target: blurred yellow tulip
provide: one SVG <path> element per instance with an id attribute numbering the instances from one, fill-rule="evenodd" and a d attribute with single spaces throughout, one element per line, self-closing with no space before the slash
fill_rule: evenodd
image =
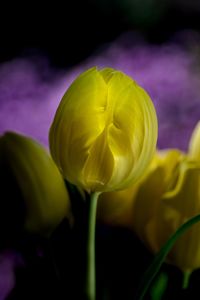
<path id="1" fill-rule="evenodd" d="M 161 197 L 156 212 L 146 225 L 145 241 L 154 252 L 157 252 L 172 234 L 185 222 L 194 216 L 200 214 L 200 123 L 199 121 L 193 132 L 190 140 L 188 152 L 187 154 L 178 166 L 175 173 L 177 178 L 173 183 L 174 174 L 171 175 L 171 181 L 172 183 Z M 200 268 L 200 224 L 195 224 L 176 243 L 168 257 L 168 261 L 177 266 L 185 273 L 189 273 L 198 268 Z"/>
<path id="2" fill-rule="evenodd" d="M 174 187 L 168 191 L 162 196 L 156 213 L 147 225 L 146 236 L 146 242 L 154 252 L 157 252 L 173 233 L 184 223 L 194 216 L 200 213 L 200 163 L 191 162 L 186 159 L 179 165 L 179 173 L 177 181 Z M 190 272 L 200 267 L 200 224 L 195 224 L 180 238 L 179 238 L 168 257 L 169 262 L 179 267 L 183 272 Z"/>
<path id="3" fill-rule="evenodd" d="M 32 232 L 43 233 L 47 234 L 59 224 L 63 218 L 69 214 L 69 199 L 67 191 L 65 187 L 64 181 L 56 165 L 43 147 L 35 141 L 30 138 L 11 132 L 7 132 L 0 139 L 0 172 L 1 208 L 1 214 L 8 222 L 11 215 L 16 221 L 16 225 L 21 222 L 17 213 L 21 214 L 20 209 L 23 209 L 21 203 L 24 203 L 25 215 L 24 225 L 26 229 Z M 2 209 L 6 207 L 6 212 Z M 16 207 L 20 204 L 21 208 Z M 17 210 L 15 214 L 14 207 Z M 15 203 L 20 199 L 19 203 Z"/>
<path id="4" fill-rule="evenodd" d="M 164 244 L 169 238 L 181 225 L 194 216 L 200 214 L 200 123 L 198 123 L 192 134 L 187 155 L 177 150 L 157 151 L 151 164 L 141 179 L 133 187 L 120 192 L 107 193 L 100 196 L 99 207 L 99 219 L 112 224 L 124 225 L 132 228 L 152 252 L 157 253 Z M 181 269 L 184 273 L 188 274 L 200 267 L 200 224 L 195 224 L 176 243 L 169 255 L 167 260 Z"/>
<path id="5" fill-rule="evenodd" d="M 51 154 L 63 175 L 68 181 L 80 187 L 89 192 L 95 192 L 110 191 L 127 187 L 139 178 L 145 170 L 152 158 L 155 149 L 157 137 L 157 119 L 153 104 L 147 93 L 130 78 L 123 73 L 110 68 L 99 70 L 96 68 L 92 68 L 79 76 L 72 84 L 63 97 L 61 102 L 58 108 L 50 130 L 49 138 Z"/>

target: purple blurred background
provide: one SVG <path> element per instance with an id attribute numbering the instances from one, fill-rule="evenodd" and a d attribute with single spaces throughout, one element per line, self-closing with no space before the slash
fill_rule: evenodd
<path id="1" fill-rule="evenodd" d="M 17 253 L 13 251 L 9 250 L 5 251 L 0 254 L 0 299 L 2 300 L 6 298 L 11 290 L 15 287 L 15 278 L 14 269 L 19 266 L 21 265 L 22 266 L 23 265 L 23 261 L 21 256 Z"/>
<path id="2" fill-rule="evenodd" d="M 16 58 L 0 65 L 0 133 L 10 130 L 14 130 L 32 136 L 48 147 L 48 131 L 57 107 L 60 100 L 65 91 L 76 76 L 88 68 L 94 66 L 102 67 L 109 66 L 120 70 L 126 73 L 136 80 L 142 87 L 148 91 L 155 105 L 157 111 L 159 123 L 159 131 L 158 148 L 177 147 L 186 151 L 190 135 L 196 123 L 200 118 L 200 70 L 199 66 L 200 58 L 199 36 L 196 32 L 186 31 L 175 35 L 171 40 L 161 45 L 153 45 L 146 42 L 139 36 L 133 33 L 126 33 L 111 43 L 107 44 L 81 63 L 69 69 L 56 69 L 51 67 L 47 58 L 38 55 L 27 58 Z"/>

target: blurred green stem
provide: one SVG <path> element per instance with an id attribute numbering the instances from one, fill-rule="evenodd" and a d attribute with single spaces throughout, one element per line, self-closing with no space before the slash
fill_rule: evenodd
<path id="1" fill-rule="evenodd" d="M 185 271 L 183 274 L 183 278 L 182 287 L 183 289 L 187 289 L 189 285 L 189 281 L 191 274 L 191 272 L 189 271 Z"/>
<path id="2" fill-rule="evenodd" d="M 86 292 L 87 300 L 95 300 L 96 296 L 96 281 L 95 258 L 95 235 L 96 215 L 97 204 L 98 196 L 101 194 L 97 192 L 91 194 L 88 200 L 89 202 L 88 222 L 87 249 L 87 264 L 86 285 Z"/>

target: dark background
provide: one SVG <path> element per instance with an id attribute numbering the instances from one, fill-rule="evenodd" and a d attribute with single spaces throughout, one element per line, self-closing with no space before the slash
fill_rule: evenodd
<path id="1" fill-rule="evenodd" d="M 0 14 L 0 61 L 11 60 L 14 57 L 28 55 L 34 53 L 41 53 L 49 57 L 53 65 L 61 67 L 65 67 L 73 65 L 87 57 L 101 45 L 111 41 L 126 31 L 136 31 L 142 33 L 146 39 L 150 42 L 159 44 L 169 39 L 174 32 L 184 29 L 194 29 L 199 31 L 200 27 L 199 17 L 200 17 L 200 3 L 196 0 L 189 1 L 183 0 L 170 1 L 146 0 L 142 1 L 136 0 L 92 0 L 82 1 L 78 1 L 50 2 L 46 4 L 44 2 L 38 3 L 32 1 L 24 3 L 17 2 L 13 3 L 9 1 L 5 5 L 1 5 Z"/>

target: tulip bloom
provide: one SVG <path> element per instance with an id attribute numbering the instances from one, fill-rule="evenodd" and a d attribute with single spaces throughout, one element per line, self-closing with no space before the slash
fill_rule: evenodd
<path id="1" fill-rule="evenodd" d="M 154 153 L 157 137 L 157 120 L 155 110 L 148 94 L 130 78 L 121 72 L 108 68 L 97 70 L 97 68 L 92 68 L 79 76 L 72 84 L 63 97 L 61 102 L 58 108 L 50 130 L 49 138 L 51 154 L 63 175 L 67 180 L 89 192 L 99 192 L 125 188 L 140 177 L 148 165 Z"/>
<path id="2" fill-rule="evenodd" d="M 191 218 L 200 213 L 200 161 L 196 161 L 176 150 L 169 150 L 157 152 L 151 164 L 143 178 L 133 187 L 120 192 L 116 192 L 101 194 L 99 202 L 98 213 L 100 220 L 113 225 L 125 226 L 134 230 L 139 237 L 153 253 L 157 253 L 173 233 L 184 223 Z M 200 268 L 200 242 L 199 238 L 200 232 L 200 225 L 199 223 L 192 226 L 182 237 L 177 240 L 175 245 L 168 256 L 167 261 L 176 266 L 184 272 L 189 273 L 195 269 Z"/>
<path id="3" fill-rule="evenodd" d="M 8 221 L 11 214 L 8 210 L 11 210 L 14 217 L 13 207 L 17 206 L 16 202 L 18 197 L 21 202 L 24 202 L 25 214 L 24 226 L 29 231 L 41 233 L 48 233 L 58 225 L 61 221 L 69 212 L 69 200 L 67 191 L 62 177 L 54 162 L 43 147 L 35 141 L 30 138 L 15 133 L 9 132 L 0 138 L 0 190 L 4 191 L 1 199 L 1 212 Z M 7 211 L 3 211 L 2 207 L 5 207 L 4 202 L 8 202 L 11 203 L 7 207 Z M 16 224 L 20 221 L 17 215 L 15 216 Z"/>
<path id="4" fill-rule="evenodd" d="M 155 252 L 157 252 L 173 233 L 184 223 L 193 217 L 200 213 L 200 163 L 197 163 L 186 160 L 184 160 L 179 167 L 177 180 L 174 186 L 168 190 L 165 194 L 163 194 L 160 200 L 160 205 L 159 205 L 155 215 L 150 220 L 146 227 L 146 241 L 150 247 Z M 178 239 L 168 257 L 168 261 L 178 267 L 184 272 L 190 273 L 192 271 L 200 267 L 200 241 L 199 237 L 200 233 L 200 224 L 198 223 L 190 228 L 183 236 Z"/>
<path id="5" fill-rule="evenodd" d="M 199 122 L 193 132 L 189 145 L 188 153 L 184 154 L 177 150 L 169 150 L 157 152 L 150 166 L 140 181 L 139 180 L 134 188 L 125 190 L 120 194 L 116 192 L 101 195 L 101 198 L 99 202 L 100 216 L 104 221 L 114 224 L 126 225 L 134 229 L 134 230 L 143 242 L 156 254 L 174 232 L 184 223 L 200 213 L 200 124 Z M 181 269 L 184 273 L 188 274 L 200 267 L 200 224 L 196 223 L 184 235 L 177 240 L 175 245 L 169 254 L 167 260 Z M 118 200 L 121 196 L 120 206 Z"/>
<path id="6" fill-rule="evenodd" d="M 155 213 L 149 221 L 146 227 L 146 235 L 145 240 L 146 242 L 154 252 L 157 252 L 160 248 L 175 231 L 186 221 L 196 215 L 200 214 L 200 123 L 198 123 L 191 136 L 188 153 L 176 169 L 176 172 L 173 172 L 170 177 L 171 184 L 167 188 L 160 198 L 159 204 Z M 168 257 L 169 262 L 179 267 L 184 272 L 188 273 L 200 267 L 200 242 L 199 238 L 200 232 L 200 225 L 199 223 L 192 226 L 176 243 Z"/>

